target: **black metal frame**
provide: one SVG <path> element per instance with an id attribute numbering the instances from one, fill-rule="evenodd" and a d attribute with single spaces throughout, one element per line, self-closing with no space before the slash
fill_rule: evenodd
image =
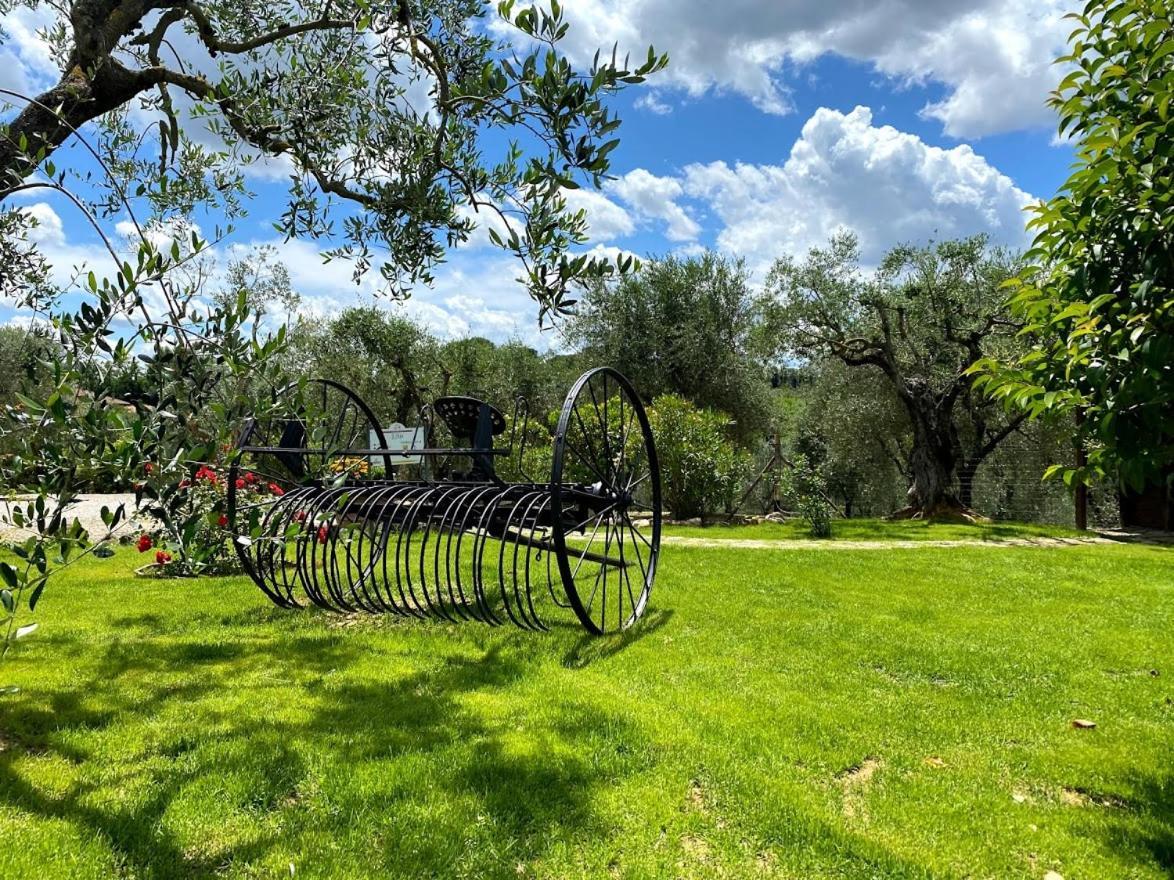
<path id="1" fill-rule="evenodd" d="M 488 404 L 481 403 L 477 430 L 464 446 L 391 451 L 373 410 L 350 390 L 333 380 L 316 380 L 285 392 L 291 406 L 266 424 L 251 418 L 242 431 L 228 479 L 229 520 L 241 565 L 271 600 L 284 608 L 311 604 L 341 612 L 361 611 L 454 621 L 467 619 L 539 630 L 568 609 L 587 631 L 597 634 L 629 628 L 645 611 L 657 569 L 661 523 L 660 475 L 651 429 L 642 403 L 627 378 L 605 366 L 581 375 L 566 398 L 555 433 L 550 482 L 504 482 L 493 463 L 516 454 L 520 474 L 529 414 L 525 399 L 516 400 L 508 448 L 493 447 Z M 394 458 L 468 458 L 471 470 L 454 479 L 394 479 Z M 348 474 L 348 460 L 384 458 L 386 478 L 376 479 Z M 252 469 L 285 493 L 255 493 L 242 477 Z M 434 437 L 429 419 L 426 444 Z M 371 448 L 372 432 L 380 445 Z"/>

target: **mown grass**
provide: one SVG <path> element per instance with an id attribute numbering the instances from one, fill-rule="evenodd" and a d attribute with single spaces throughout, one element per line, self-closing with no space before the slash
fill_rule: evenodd
<path id="1" fill-rule="evenodd" d="M 47 593 L 38 611 L 41 628 L 0 664 L 0 682 L 20 689 L 0 698 L 0 878 L 333 877 L 976 877 L 1159 878 L 1174 868 L 1174 737 L 1171 551 L 1147 546 L 979 547 L 873 551 L 743 550 L 667 547 L 651 612 L 627 636 L 590 640 L 568 626 L 547 634 L 378 620 L 342 627 L 329 615 L 277 611 L 244 579 L 157 582 L 129 577 L 136 554 L 83 563 Z M 1077 717 L 1096 720 L 1096 730 L 1072 729 Z"/>
<path id="2" fill-rule="evenodd" d="M 999 521 L 974 524 L 919 520 L 887 521 L 879 519 L 833 519 L 831 540 L 858 541 L 958 540 L 973 541 L 1002 541 L 1014 539 L 1088 537 L 1090 533 L 1062 526 Z M 783 523 L 766 523 L 747 525 L 710 524 L 701 526 L 677 525 L 666 526 L 666 534 L 688 537 L 721 538 L 741 538 L 759 540 L 811 540 L 810 527 L 799 517 Z"/>

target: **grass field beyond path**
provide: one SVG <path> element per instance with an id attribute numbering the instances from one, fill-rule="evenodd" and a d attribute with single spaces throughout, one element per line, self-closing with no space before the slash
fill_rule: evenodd
<path id="1" fill-rule="evenodd" d="M 836 552 L 667 547 L 651 611 L 628 636 L 593 640 L 569 628 L 546 634 L 377 620 L 341 621 L 324 614 L 279 612 L 244 579 L 161 582 L 131 578 L 137 553 L 82 564 L 47 592 L 38 611 L 41 628 L 0 664 L 0 683 L 20 690 L 0 697 L 0 878 L 333 877 L 968 877 L 1161 878 L 1174 869 L 1174 550 L 1098 545 L 1055 548 L 937 548 Z M 1095 730 L 1073 729 L 1075 717 L 1096 721 Z"/>

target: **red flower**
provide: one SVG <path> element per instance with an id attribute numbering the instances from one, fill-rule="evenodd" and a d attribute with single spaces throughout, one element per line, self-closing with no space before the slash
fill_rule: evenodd
<path id="1" fill-rule="evenodd" d="M 317 537 L 319 544 L 325 544 L 327 540 L 329 533 L 328 529 L 326 525 L 323 525 L 318 528 Z"/>
<path id="2" fill-rule="evenodd" d="M 194 478 L 198 481 L 206 481 L 213 485 L 218 484 L 218 478 L 215 472 L 206 466 L 201 466 L 197 471 Z"/>
<path id="3" fill-rule="evenodd" d="M 152 462 L 145 462 L 144 467 L 145 473 L 149 475 L 154 472 L 154 466 Z"/>
<path id="4" fill-rule="evenodd" d="M 305 510 L 299 510 L 295 513 L 293 518 L 295 522 L 300 523 L 304 523 L 306 519 L 307 515 Z"/>
<path id="5" fill-rule="evenodd" d="M 219 527 L 224 528 L 228 526 L 228 518 L 225 514 L 221 514 L 218 519 L 217 523 Z"/>
<path id="6" fill-rule="evenodd" d="M 279 497 L 285 494 L 284 489 L 275 483 L 271 482 L 268 484 L 268 488 L 271 493 Z"/>
<path id="7" fill-rule="evenodd" d="M 239 490 L 243 490 L 246 486 L 246 481 L 242 478 L 237 478 L 235 481 L 235 487 Z"/>
<path id="8" fill-rule="evenodd" d="M 245 477 L 246 482 L 250 483 L 255 483 L 258 479 L 255 473 L 251 472 L 246 472 Z"/>
<path id="9" fill-rule="evenodd" d="M 156 564 L 163 565 L 171 561 L 172 557 L 170 553 L 162 550 L 157 550 L 155 557 Z"/>
<path id="10" fill-rule="evenodd" d="M 140 535 L 136 546 L 139 552 L 142 553 L 147 551 L 152 548 L 153 544 L 151 537 L 148 534 L 144 533 Z"/>

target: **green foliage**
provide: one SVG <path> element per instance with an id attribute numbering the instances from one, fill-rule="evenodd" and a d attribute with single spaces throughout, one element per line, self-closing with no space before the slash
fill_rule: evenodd
<path id="1" fill-rule="evenodd" d="M 832 535 L 832 524 L 833 510 L 828 498 L 828 482 L 822 467 L 811 462 L 807 457 L 800 454 L 793 459 L 785 472 L 788 494 L 793 501 L 798 512 L 806 524 L 812 537 L 829 539 Z"/>
<path id="2" fill-rule="evenodd" d="M 750 455 L 734 445 L 729 438 L 729 416 L 716 410 L 698 408 L 680 396 L 662 395 L 654 400 L 648 411 L 661 470 L 664 502 L 675 518 L 684 519 L 729 511 L 737 500 L 737 494 L 749 473 Z"/>
<path id="3" fill-rule="evenodd" d="M 1174 462 L 1174 246 L 1174 52 L 1172 8 L 1169 0 L 1094 0 L 1069 17 L 1077 24 L 1069 38 L 1070 52 L 1057 61 L 1070 69 L 1049 101 L 1060 115 L 1059 133 L 1077 140 L 1076 168 L 1053 200 L 1033 207 L 1034 248 L 1028 253 L 1033 261 L 1011 284 L 1011 304 L 1033 342 L 1029 351 L 1020 357 L 980 363 L 976 385 L 1014 408 L 1038 417 L 1080 415 L 1089 454 L 1085 469 L 1058 464 L 1049 470 L 1071 484 L 1108 475 L 1135 489 L 1167 472 Z"/>
<path id="4" fill-rule="evenodd" d="M 763 368 L 750 348 L 757 315 L 757 303 L 743 262 L 710 252 L 698 257 L 668 257 L 647 261 L 634 273 L 612 282 L 597 282 L 586 287 L 576 313 L 568 323 L 567 334 L 595 363 L 607 363 L 628 377 L 646 400 L 665 393 L 683 396 L 699 406 L 720 409 L 734 416 L 736 436 L 746 441 L 765 429 L 769 405 Z"/>
<path id="5" fill-rule="evenodd" d="M 137 508 L 159 521 L 186 565 L 198 571 L 209 561 L 199 549 L 199 534 L 221 510 L 195 502 L 184 483 L 201 463 L 218 461 L 247 413 L 264 412 L 268 395 L 257 391 L 284 385 L 277 358 L 285 343 L 285 330 L 264 331 L 246 293 L 205 308 L 200 287 L 184 279 L 183 268 L 206 250 L 205 241 L 183 225 L 143 234 L 135 252 L 112 279 L 99 279 L 93 272 L 81 281 L 81 289 L 47 294 L 31 290 L 21 304 L 47 317 L 53 344 L 40 364 L 41 383 L 4 403 L 0 418 L 0 448 L 15 450 L 0 460 L 0 485 L 21 486 L 34 499 L 12 510 L 11 523 L 34 532 L 17 550 L 23 564 L 8 612 L 14 621 L 24 595 L 30 613 L 52 573 L 99 549 L 128 512 L 120 507 L 104 515 L 106 534 L 88 536 L 69 510 L 84 475 L 103 474 L 135 492 Z M 143 364 L 151 386 L 150 400 L 125 402 L 109 393 L 135 359 Z M 77 308 L 65 293 L 82 297 Z"/>
<path id="6" fill-rule="evenodd" d="M 1001 285 L 1018 268 L 1018 257 L 990 246 L 983 236 L 917 247 L 899 246 L 886 253 L 874 275 L 861 271 L 858 243 L 851 233 L 836 234 L 827 248 L 813 248 L 802 262 L 786 256 L 777 261 L 768 278 L 761 334 L 764 348 L 778 359 L 799 358 L 814 362 L 834 358 L 850 369 L 861 369 L 889 386 L 889 398 L 900 405 L 909 426 L 908 468 L 914 509 L 932 516 L 968 504 L 957 492 L 959 469 L 973 469 L 1015 428 L 1017 418 L 1004 416 L 997 406 L 972 393 L 966 370 L 985 356 L 1017 350 L 1016 326 L 1008 317 Z"/>
<path id="7" fill-rule="evenodd" d="M 620 121 L 608 105 L 616 94 L 664 68 L 668 59 L 652 50 L 634 60 L 599 54 L 586 68 L 574 66 L 560 49 L 569 29 L 560 4 L 518 7 L 512 0 L 492 4 L 479 0 L 341 0 L 318 8 L 290 0 L 242 6 L 231 0 L 205 0 L 159 6 L 92 0 L 63 5 L 42 0 L 14 0 L 48 22 L 42 32 L 61 68 L 60 81 L 35 97 L 0 89 L 0 101 L 18 111 L 0 127 L 0 198 L 39 187 L 81 190 L 93 215 L 116 214 L 130 198 L 156 216 L 193 216 L 202 209 L 231 220 L 244 214 L 251 199 L 244 170 L 255 162 L 279 160 L 290 168 L 288 204 L 277 225 L 285 236 L 328 241 L 330 258 L 351 260 L 357 277 L 375 269 L 395 296 L 429 280 L 449 247 L 466 240 L 480 216 L 493 243 L 515 255 L 543 316 L 564 313 L 570 284 L 631 268 L 627 256 L 613 263 L 580 252 L 587 239 L 586 215 L 568 208 L 564 192 L 584 185 L 599 186 L 609 170 Z M 56 168 L 51 158 L 72 132 L 97 126 L 94 153 L 110 172 L 109 179 L 91 178 L 87 168 Z M 22 232 L 23 244 L 0 248 L 3 263 L 21 266 L 25 284 L 45 281 L 43 268 Z M 0 229 L 22 221 L 10 211 Z M 171 47 L 183 38 L 184 59 Z"/>

